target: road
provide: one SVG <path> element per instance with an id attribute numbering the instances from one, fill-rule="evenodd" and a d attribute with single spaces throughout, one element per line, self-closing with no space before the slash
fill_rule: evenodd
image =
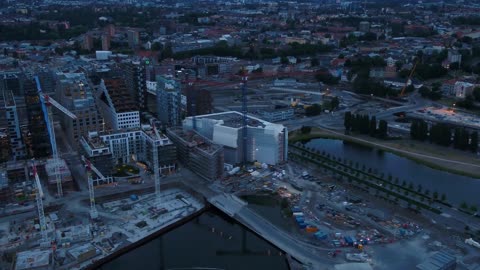
<path id="1" fill-rule="evenodd" d="M 409 101 L 410 104 L 402 106 L 396 107 L 380 112 L 375 115 L 377 119 L 384 119 L 393 117 L 393 114 L 401 112 L 412 111 L 420 109 L 431 105 L 431 102 L 427 100 L 422 98 L 419 93 L 414 93 L 408 97 Z"/>
<path id="2" fill-rule="evenodd" d="M 274 90 L 288 92 L 296 93 L 307 94 L 322 96 L 326 93 L 318 91 L 314 91 L 302 90 L 289 88 L 277 87 L 271 87 L 270 90 Z"/>

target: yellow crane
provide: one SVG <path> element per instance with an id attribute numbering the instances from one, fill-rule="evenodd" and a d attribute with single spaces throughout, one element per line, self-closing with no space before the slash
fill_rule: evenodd
<path id="1" fill-rule="evenodd" d="M 401 91 L 400 96 L 401 97 L 405 96 L 404 95 L 409 82 L 410 80 L 411 82 L 411 79 L 414 73 L 416 68 L 419 61 L 416 61 L 408 77 L 405 85 Z"/>

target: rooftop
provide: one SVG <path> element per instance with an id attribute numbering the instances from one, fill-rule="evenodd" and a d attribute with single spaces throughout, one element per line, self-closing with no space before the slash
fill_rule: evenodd
<path id="1" fill-rule="evenodd" d="M 436 253 L 430 257 L 425 261 L 417 266 L 417 269 L 424 270 L 436 270 L 445 269 L 444 267 L 451 264 L 456 262 L 456 258 L 452 255 L 447 252 L 443 251 L 441 251 Z"/>
<path id="2" fill-rule="evenodd" d="M 185 131 L 181 128 L 171 128 L 168 130 L 177 136 L 177 137 L 183 141 L 190 147 L 196 147 L 201 150 L 209 154 L 213 154 L 222 149 L 222 146 L 214 143 L 210 140 L 201 135 L 194 131 Z"/>
<path id="3" fill-rule="evenodd" d="M 50 264 L 51 250 L 31 250 L 29 251 L 25 251 L 17 253 L 16 264 L 15 270 L 18 270 L 40 268 L 47 268 Z"/>
<path id="4" fill-rule="evenodd" d="M 243 125 L 243 114 L 240 113 L 235 111 L 229 111 L 231 112 L 218 113 L 199 116 L 196 117 L 200 119 L 203 118 L 218 120 L 224 122 L 221 124 L 228 127 L 237 128 L 241 128 Z M 255 127 L 264 128 L 266 125 L 265 121 L 249 116 L 247 116 L 247 125 L 251 127 Z"/>

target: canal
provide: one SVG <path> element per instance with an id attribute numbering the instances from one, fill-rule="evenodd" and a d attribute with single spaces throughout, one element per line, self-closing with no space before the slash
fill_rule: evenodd
<path id="1" fill-rule="evenodd" d="M 377 169 L 380 173 L 384 172 L 386 176 L 390 174 L 395 178 L 398 177 L 401 184 L 404 180 L 408 185 L 411 181 L 417 189 L 418 184 L 422 185 L 423 190 L 428 189 L 432 195 L 436 190 L 439 194 L 446 193 L 447 201 L 458 207 L 460 203 L 465 202 L 469 205 L 473 205 L 480 206 L 478 194 L 480 190 L 480 179 L 473 178 L 454 174 L 434 169 L 411 160 L 382 150 L 340 140 L 330 139 L 314 139 L 306 143 L 306 146 L 328 153 L 333 156 L 359 163 L 360 167 L 364 165 L 368 168 Z"/>
<path id="2" fill-rule="evenodd" d="M 123 270 L 140 269 L 144 270 L 175 269 L 192 269 L 196 267 L 231 270 L 240 269 L 258 270 L 269 269 L 289 269 L 284 255 L 275 247 L 237 223 L 229 217 L 216 210 L 210 210 L 191 221 L 123 255 L 104 265 L 99 269 L 106 270 Z"/>

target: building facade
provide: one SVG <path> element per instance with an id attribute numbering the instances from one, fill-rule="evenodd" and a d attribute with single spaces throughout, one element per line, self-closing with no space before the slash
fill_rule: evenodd
<path id="1" fill-rule="evenodd" d="M 25 159 L 26 155 L 25 146 L 22 137 L 17 109 L 14 96 L 12 91 L 4 91 L 4 100 L 6 117 L 7 125 L 7 132 L 9 140 L 10 150 L 13 160 Z"/>
<path id="2" fill-rule="evenodd" d="M 177 149 L 177 154 L 178 160 L 188 167 L 195 173 L 206 180 L 213 181 L 222 179 L 223 175 L 224 161 L 224 155 L 223 148 L 221 145 L 213 143 L 212 141 L 196 132 L 191 130 L 186 131 L 180 127 L 167 128 L 167 135 L 175 145 Z"/>
<path id="3" fill-rule="evenodd" d="M 103 122 L 98 111 L 95 101 L 92 88 L 83 73 L 57 73 L 56 93 L 58 101 L 67 109 L 77 116 L 77 119 L 73 119 L 64 114 L 60 114 L 61 123 L 69 140 L 71 145 L 77 145 L 82 136 L 87 136 L 90 131 L 102 130 L 103 126 Z"/>
<path id="4" fill-rule="evenodd" d="M 474 88 L 474 84 L 466 82 L 457 81 L 454 86 L 455 97 L 461 99 L 465 99 L 465 97 L 472 94 Z"/>
<path id="5" fill-rule="evenodd" d="M 141 161 L 146 163 L 149 167 L 153 168 L 153 156 L 154 152 L 153 147 L 157 144 L 158 161 L 161 174 L 168 174 L 176 170 L 176 149 L 174 144 L 165 136 L 161 134 L 157 134 L 150 125 L 142 125 L 142 127 L 136 129 L 105 132 L 91 132 L 87 137 L 82 139 L 82 145 L 88 159 L 101 159 L 107 162 L 110 160 L 112 165 L 122 164 L 126 164 L 132 161 Z M 93 163 L 96 167 L 97 162 Z"/>
<path id="6" fill-rule="evenodd" d="M 49 156 L 51 153 L 51 148 L 48 131 L 47 132 L 46 124 L 39 97 L 34 80 L 32 78 L 25 80 L 24 86 L 25 96 L 25 101 L 27 110 L 28 124 L 28 134 L 23 137 L 28 137 L 27 156 L 36 158 Z"/>
<path id="7" fill-rule="evenodd" d="M 156 96 L 157 100 L 157 117 L 160 122 L 165 126 L 169 127 L 173 126 L 177 126 L 181 123 L 182 115 L 182 97 L 180 83 L 172 78 L 169 78 L 161 76 L 157 76 L 156 80 L 157 82 Z"/>
<path id="8" fill-rule="evenodd" d="M 136 104 L 128 92 L 125 82 L 119 78 L 112 79 L 102 79 L 99 86 L 97 97 L 97 104 L 105 123 L 107 129 L 112 129 L 116 131 L 126 129 L 140 128 L 140 114 Z"/>
<path id="9" fill-rule="evenodd" d="M 284 162 L 288 160 L 288 135 L 287 128 L 282 125 L 271 123 L 248 115 L 247 125 L 246 158 L 246 162 L 259 162 L 273 165 Z M 231 164 L 237 164 L 243 162 L 243 147 L 244 143 L 243 138 L 243 115 L 235 111 L 219 113 L 195 116 L 195 121 L 196 131 L 203 136 L 224 147 L 224 154 L 225 162 Z M 194 125 L 192 117 L 187 117 L 183 122 L 183 128 L 186 130 L 192 130 Z"/>
<path id="10" fill-rule="evenodd" d="M 140 61 L 129 61 L 122 64 L 126 86 L 131 97 L 133 97 L 139 108 L 139 109 L 144 110 L 147 108 L 147 96 L 146 73 L 146 66 L 144 62 Z"/>

